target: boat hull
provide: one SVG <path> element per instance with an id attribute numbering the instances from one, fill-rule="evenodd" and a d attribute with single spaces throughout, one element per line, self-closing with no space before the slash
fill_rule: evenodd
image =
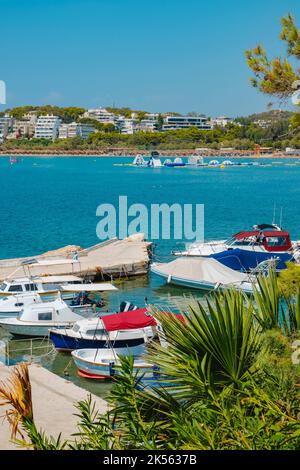
<path id="1" fill-rule="evenodd" d="M 21 310 L 17 311 L 12 311 L 0 312 L 0 320 L 6 318 L 15 318 L 19 315 Z"/>
<path id="2" fill-rule="evenodd" d="M 54 344 L 54 345 L 57 350 L 69 352 L 78 349 L 102 349 L 106 348 L 108 343 L 106 338 L 100 339 L 96 339 L 78 338 L 66 335 L 66 334 L 50 331 L 50 338 Z M 126 339 L 116 340 L 112 341 L 112 343 L 114 348 L 123 349 L 125 354 L 128 348 L 135 348 L 141 346 L 145 344 L 144 338 L 140 338 Z"/>
<path id="3" fill-rule="evenodd" d="M 85 356 L 85 350 L 78 350 L 72 352 L 74 362 L 78 370 L 78 374 L 85 378 L 98 379 L 110 379 L 119 374 L 118 367 L 117 367 L 120 363 L 117 357 L 110 357 L 106 354 L 102 360 L 101 356 L 101 352 L 98 357 L 98 350 L 93 350 L 94 359 L 89 355 L 87 359 Z M 155 366 L 146 363 L 141 360 L 135 359 L 133 368 L 135 373 L 139 373 L 148 377 L 157 377 L 157 372 Z M 117 354 L 120 354 L 119 349 Z"/>
<path id="4" fill-rule="evenodd" d="M 69 324 L 65 324 L 59 325 L 55 324 L 39 325 L 35 325 L 29 324 L 31 325 L 21 324 L 17 323 L 0 321 L 0 326 L 6 330 L 6 331 L 15 336 L 30 337 L 44 337 L 49 335 L 49 329 L 54 328 L 65 328 L 71 325 Z"/>
<path id="5" fill-rule="evenodd" d="M 195 280 L 187 278 L 183 278 L 173 275 L 169 276 L 159 270 L 152 265 L 151 268 L 151 272 L 156 275 L 166 280 L 168 284 L 177 285 L 183 287 L 191 288 L 203 291 L 207 291 L 207 292 L 215 290 L 226 290 L 230 288 L 235 288 L 243 291 L 247 294 L 253 294 L 253 288 L 250 282 L 240 286 L 236 285 L 236 286 L 228 284 L 229 285 L 215 283 L 215 284 L 201 280 Z"/>

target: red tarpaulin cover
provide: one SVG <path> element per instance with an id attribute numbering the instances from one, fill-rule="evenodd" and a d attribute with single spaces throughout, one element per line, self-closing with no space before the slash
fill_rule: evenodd
<path id="1" fill-rule="evenodd" d="M 156 322 L 153 316 L 147 313 L 147 309 L 139 309 L 126 312 L 117 313 L 112 315 L 104 316 L 101 319 L 103 322 L 107 331 L 126 330 L 131 329 L 135 329 L 144 328 L 148 326 L 156 326 Z"/>

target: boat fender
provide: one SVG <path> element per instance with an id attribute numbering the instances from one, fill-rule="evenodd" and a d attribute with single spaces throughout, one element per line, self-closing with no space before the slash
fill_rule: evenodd
<path id="1" fill-rule="evenodd" d="M 169 283 L 170 283 L 172 279 L 172 275 L 169 275 L 167 281 Z"/>

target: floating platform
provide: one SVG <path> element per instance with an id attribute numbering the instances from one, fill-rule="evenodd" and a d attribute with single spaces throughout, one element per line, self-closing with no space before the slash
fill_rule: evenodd
<path id="1" fill-rule="evenodd" d="M 53 251 L 31 257 L 0 260 L 0 280 L 17 278 L 26 276 L 73 275 L 96 281 L 111 280 L 141 275 L 145 275 L 148 271 L 150 260 L 151 243 L 146 241 L 143 234 L 136 234 L 122 240 L 114 239 L 95 245 L 89 248 L 83 249 L 77 246 L 69 246 Z"/>

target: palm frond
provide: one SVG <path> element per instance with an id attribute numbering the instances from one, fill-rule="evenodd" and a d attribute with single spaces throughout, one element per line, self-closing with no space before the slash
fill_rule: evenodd
<path id="1" fill-rule="evenodd" d="M 24 439 L 24 435 L 22 429 L 22 424 L 26 421 L 33 421 L 33 411 L 31 385 L 29 377 L 28 366 L 24 363 L 14 368 L 11 375 L 6 384 L 3 382 L 0 383 L 0 406 L 8 405 L 9 407 L 5 414 L 6 417 L 11 427 L 11 437 L 15 438 L 18 433 Z"/>

